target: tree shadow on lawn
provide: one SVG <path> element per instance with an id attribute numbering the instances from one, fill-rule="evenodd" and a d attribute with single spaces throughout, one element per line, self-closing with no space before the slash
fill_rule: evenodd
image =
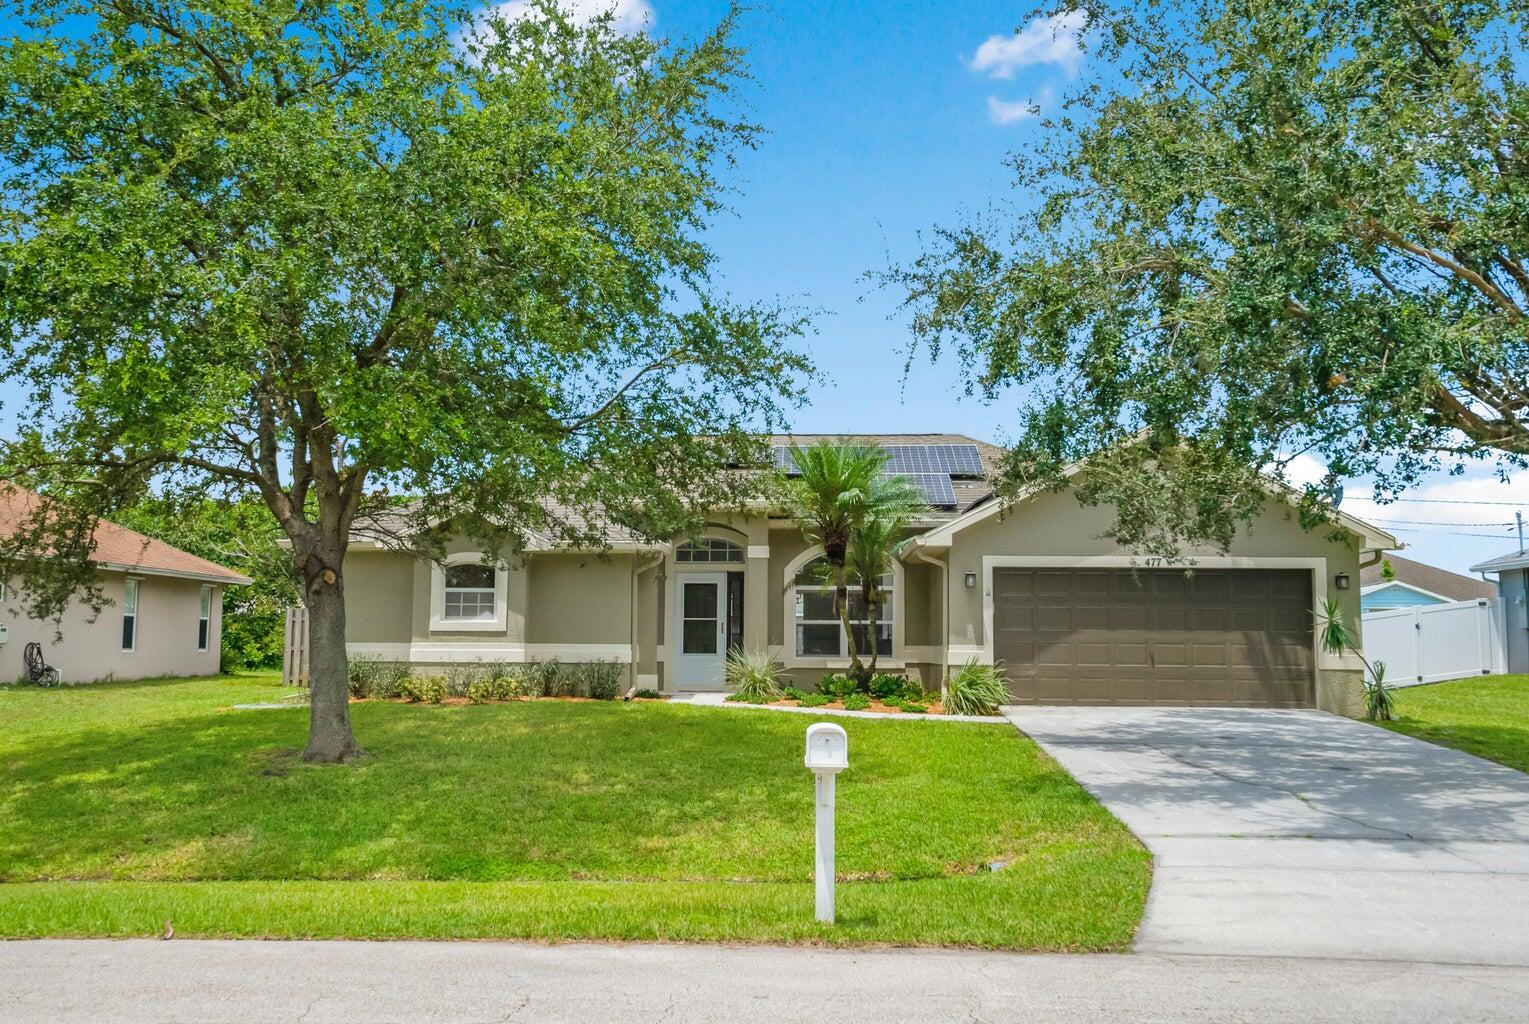
<path id="1" fill-rule="evenodd" d="M 211 712 L 122 727 L 104 724 L 8 748 L 0 765 L 0 879 L 67 878 L 205 879 L 376 878 L 450 879 L 617 878 L 808 880 L 811 876 L 811 782 L 800 762 L 800 721 L 784 724 L 711 710 L 620 704 L 524 704 L 459 708 L 366 703 L 353 706 L 357 734 L 372 756 L 350 767 L 303 766 L 295 757 L 306 736 L 307 709 Z M 1029 829 L 1038 834 L 1070 820 L 1089 825 L 1093 801 L 1058 770 L 958 779 L 931 793 L 950 766 L 943 747 L 931 754 L 930 734 L 889 737 L 861 729 L 862 777 L 841 787 L 841 806 L 861 804 L 862 822 L 841 820 L 840 870 L 898 877 L 939 877 L 962 865 L 1005 854 Z M 988 799 L 1036 801 L 1056 821 L 968 820 Z M 873 752 L 893 742 L 908 763 L 883 764 Z M 959 728 L 913 724 L 901 729 Z"/>

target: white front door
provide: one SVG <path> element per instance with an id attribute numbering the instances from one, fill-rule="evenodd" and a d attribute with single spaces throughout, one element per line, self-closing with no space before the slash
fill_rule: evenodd
<path id="1" fill-rule="evenodd" d="M 723 687 L 726 649 L 725 574 L 683 574 L 676 574 L 674 687 L 678 689 L 719 689 Z"/>

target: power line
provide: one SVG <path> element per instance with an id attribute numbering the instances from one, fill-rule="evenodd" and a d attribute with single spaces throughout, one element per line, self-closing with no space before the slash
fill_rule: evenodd
<path id="1" fill-rule="evenodd" d="M 1489 527 L 1510 527 L 1515 525 L 1514 521 L 1494 522 L 1482 522 L 1476 521 L 1456 522 L 1416 521 L 1371 517 L 1367 517 L 1367 521 L 1382 524 L 1395 524 L 1419 526 L 1451 526 L 1456 527 L 1463 526 L 1488 528 Z"/>
<path id="2" fill-rule="evenodd" d="M 1384 505 L 1396 503 L 1416 503 L 1500 506 L 1519 508 L 1529 507 L 1529 501 L 1472 500 L 1401 498 L 1384 500 L 1365 496 L 1352 495 L 1346 496 L 1345 500 L 1368 501 Z"/>

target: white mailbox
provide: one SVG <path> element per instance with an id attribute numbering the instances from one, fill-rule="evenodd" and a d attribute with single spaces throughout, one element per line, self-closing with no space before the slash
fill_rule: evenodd
<path id="1" fill-rule="evenodd" d="M 835 845 L 834 832 L 836 775 L 848 768 L 847 735 L 840 726 L 825 721 L 809 725 L 806 734 L 805 766 L 814 773 L 815 793 L 815 908 L 817 920 L 831 924 L 834 920 Z"/>
<path id="2" fill-rule="evenodd" d="M 817 774 L 837 774 L 848 767 L 847 749 L 847 735 L 840 726 L 824 721 L 809 726 L 806 736 L 805 766 Z"/>

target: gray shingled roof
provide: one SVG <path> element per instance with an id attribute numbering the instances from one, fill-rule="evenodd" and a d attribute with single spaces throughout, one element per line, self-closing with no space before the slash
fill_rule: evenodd
<path id="1" fill-rule="evenodd" d="M 1529 567 L 1529 547 L 1471 566 L 1471 570 L 1475 572 L 1495 572 Z"/>

